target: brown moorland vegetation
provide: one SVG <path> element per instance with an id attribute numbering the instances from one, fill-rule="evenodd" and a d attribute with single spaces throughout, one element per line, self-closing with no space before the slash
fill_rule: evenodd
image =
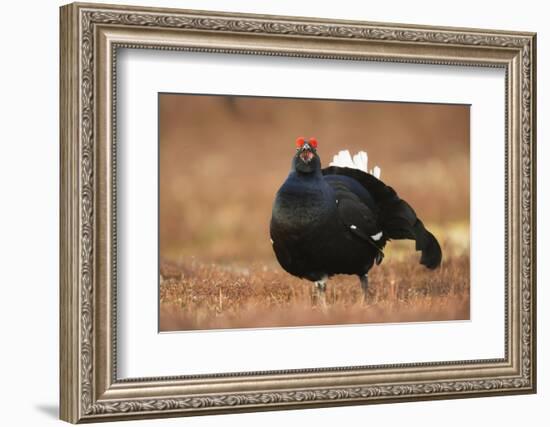
<path id="1" fill-rule="evenodd" d="M 335 276 L 328 283 L 326 294 L 326 305 L 321 304 L 310 282 L 293 277 L 275 266 L 255 264 L 247 267 L 239 267 L 193 261 L 181 264 L 164 262 L 161 267 L 160 304 L 160 330 L 165 331 L 231 328 L 301 326 L 395 322 L 462 320 L 469 319 L 469 256 L 461 255 L 445 260 L 439 270 L 431 271 L 417 263 L 417 258 L 410 256 L 403 259 L 390 260 L 373 269 L 369 275 L 370 284 L 368 300 L 364 301 L 357 276 Z"/>

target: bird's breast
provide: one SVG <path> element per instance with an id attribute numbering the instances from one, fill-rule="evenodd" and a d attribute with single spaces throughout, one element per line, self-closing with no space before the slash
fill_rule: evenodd
<path id="1" fill-rule="evenodd" d="M 323 189 L 301 189 L 297 192 L 294 188 L 286 189 L 283 187 L 277 194 L 273 207 L 272 218 L 272 222 L 282 231 L 298 235 L 306 233 L 308 230 L 322 226 L 334 216 L 336 212 L 336 204 L 334 198 Z"/>

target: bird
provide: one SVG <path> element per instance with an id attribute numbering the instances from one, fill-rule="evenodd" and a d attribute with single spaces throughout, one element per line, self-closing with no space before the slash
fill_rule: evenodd
<path id="1" fill-rule="evenodd" d="M 381 170 L 378 166 L 368 171 L 368 154 L 362 150 L 352 157 L 349 150 L 341 150 L 327 167 L 323 168 L 318 152 L 318 140 L 314 137 L 298 137 L 288 176 L 275 195 L 269 229 L 272 247 L 276 258 L 282 268 L 291 275 L 311 281 L 319 301 L 326 306 L 325 292 L 328 278 L 338 274 L 357 275 L 363 294 L 363 303 L 368 301 L 368 274 L 372 267 L 381 263 L 384 257 L 384 248 L 390 240 L 407 239 L 415 241 L 415 249 L 421 252 L 420 263 L 432 271 L 441 265 L 442 253 L 438 240 L 424 225 L 410 205 L 398 196 L 395 190 L 380 180 Z"/>

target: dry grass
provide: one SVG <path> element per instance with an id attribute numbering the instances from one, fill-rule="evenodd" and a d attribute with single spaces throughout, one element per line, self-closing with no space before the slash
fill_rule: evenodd
<path id="1" fill-rule="evenodd" d="M 371 323 L 455 320 L 469 319 L 469 259 L 465 254 L 444 262 L 437 271 L 429 271 L 412 259 L 384 262 L 369 274 L 370 286 L 368 302 L 363 303 L 358 278 L 353 276 L 335 276 L 328 283 L 326 296 L 327 308 L 317 303 L 311 282 L 292 277 L 277 267 L 257 264 L 247 268 L 225 267 L 221 265 L 195 262 L 184 264 L 163 263 L 161 270 L 162 280 L 160 290 L 160 327 L 162 331 L 237 328 L 325 325 Z"/>

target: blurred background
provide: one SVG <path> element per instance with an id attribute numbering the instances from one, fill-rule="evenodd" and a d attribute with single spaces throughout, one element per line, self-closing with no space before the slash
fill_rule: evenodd
<path id="1" fill-rule="evenodd" d="M 160 120 L 160 253 L 162 260 L 182 262 L 191 257 L 200 261 L 234 265 L 256 263 L 276 265 L 269 239 L 269 222 L 275 193 L 286 178 L 295 149 L 294 141 L 299 136 L 315 136 L 319 142 L 318 151 L 324 167 L 328 165 L 334 154 L 343 149 L 368 151 L 370 169 L 377 164 L 382 170 L 381 179 L 413 206 L 419 216 L 449 250 L 467 252 L 469 248 L 469 106 L 355 101 L 313 100 L 249 97 L 160 94 L 159 98 Z"/>

